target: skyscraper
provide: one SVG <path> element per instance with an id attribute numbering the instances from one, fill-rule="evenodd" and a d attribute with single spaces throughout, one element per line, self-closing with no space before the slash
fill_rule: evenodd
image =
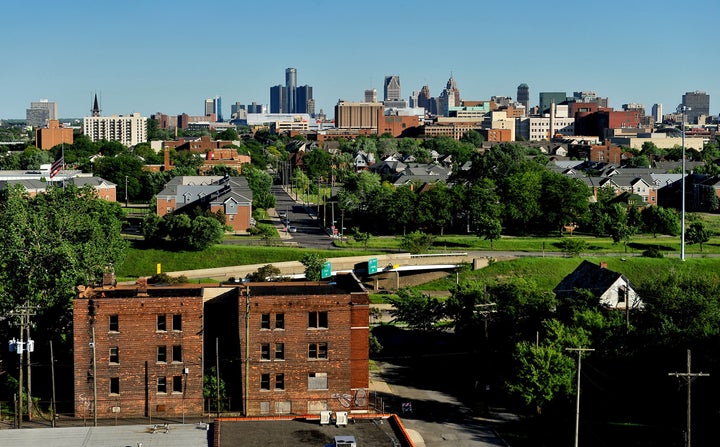
<path id="1" fill-rule="evenodd" d="M 384 101 L 395 101 L 401 99 L 401 89 L 399 76 L 392 75 L 394 76 L 386 76 L 384 83 Z"/>
<path id="2" fill-rule="evenodd" d="M 307 113 L 314 116 L 314 111 L 313 89 L 311 86 L 305 85 L 296 88 L 296 105 L 295 109 L 293 113 Z M 312 111 L 309 109 L 313 109 Z"/>
<path id="3" fill-rule="evenodd" d="M 47 126 L 49 121 L 58 119 L 57 116 L 57 103 L 48 101 L 47 99 L 43 99 L 38 102 L 31 102 L 30 108 L 26 110 L 26 117 L 27 125 L 36 128 Z"/>
<path id="4" fill-rule="evenodd" d="M 297 70 L 294 68 L 287 68 L 285 72 L 285 86 L 286 90 L 285 105 L 285 113 L 294 113 L 298 112 L 297 107 L 297 97 L 296 93 L 297 79 Z"/>
<path id="5" fill-rule="evenodd" d="M 662 123 L 663 121 L 663 108 L 662 104 L 657 103 L 652 106 L 652 116 L 655 123 Z"/>
<path id="6" fill-rule="evenodd" d="M 556 106 L 565 103 L 567 100 L 567 96 L 566 92 L 539 92 L 539 114 L 549 113 L 553 102 Z"/>
<path id="7" fill-rule="evenodd" d="M 214 114 L 217 122 L 223 122 L 222 110 L 221 101 L 220 95 L 215 97 L 206 99 L 204 108 L 205 116 L 210 116 Z"/>
<path id="8" fill-rule="evenodd" d="M 682 98 L 682 106 L 691 108 L 686 113 L 688 123 L 697 123 L 697 120 L 700 115 L 709 116 L 710 97 L 706 92 L 700 91 L 695 91 L 691 92 L 686 92 Z"/>
<path id="9" fill-rule="evenodd" d="M 517 88 L 517 101 L 525 106 L 526 114 L 528 114 L 530 109 L 529 104 L 530 106 L 530 97 L 529 86 L 525 83 L 521 83 Z"/>
<path id="10" fill-rule="evenodd" d="M 366 89 L 364 93 L 364 101 L 367 102 L 377 102 L 377 89 L 372 88 L 374 89 Z"/>
<path id="11" fill-rule="evenodd" d="M 270 88 L 270 113 L 287 113 L 287 110 L 285 110 L 286 104 L 286 88 L 281 85 L 277 85 Z"/>

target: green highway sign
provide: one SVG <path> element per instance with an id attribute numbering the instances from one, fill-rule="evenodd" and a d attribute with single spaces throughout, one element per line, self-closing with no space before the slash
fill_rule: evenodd
<path id="1" fill-rule="evenodd" d="M 332 276 L 331 262 L 325 262 L 323 265 L 322 270 L 321 277 L 324 278 L 328 278 Z"/>
<path id="2" fill-rule="evenodd" d="M 368 274 L 373 274 L 377 273 L 378 269 L 378 259 L 376 258 L 370 258 L 368 261 Z"/>

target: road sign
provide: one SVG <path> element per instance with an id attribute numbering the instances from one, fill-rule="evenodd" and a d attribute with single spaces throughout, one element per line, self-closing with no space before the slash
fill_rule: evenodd
<path id="1" fill-rule="evenodd" d="M 331 275 L 332 271 L 331 266 L 331 262 L 325 262 L 323 265 L 321 275 L 322 278 L 329 278 Z"/>
<path id="2" fill-rule="evenodd" d="M 378 259 L 376 258 L 370 258 L 368 261 L 368 274 L 373 274 L 377 273 L 378 269 Z"/>

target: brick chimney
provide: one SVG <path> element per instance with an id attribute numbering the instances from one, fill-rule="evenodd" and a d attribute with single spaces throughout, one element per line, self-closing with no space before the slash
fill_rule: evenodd
<path id="1" fill-rule="evenodd" d="M 600 268 L 605 269 L 607 269 L 607 262 L 600 262 Z"/>

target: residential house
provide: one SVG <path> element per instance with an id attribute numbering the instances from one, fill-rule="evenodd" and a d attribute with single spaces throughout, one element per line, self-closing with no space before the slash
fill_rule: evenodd
<path id="1" fill-rule="evenodd" d="M 598 265 L 585 260 L 572 272 L 568 275 L 557 285 L 553 291 L 558 298 L 571 299 L 576 296 L 579 290 L 587 291 L 597 298 L 600 306 L 610 309 L 642 309 L 644 305 L 628 278 L 622 274 L 608 269 L 607 263 L 603 262 Z"/>
<path id="2" fill-rule="evenodd" d="M 160 217 L 172 212 L 183 212 L 198 206 L 213 212 L 222 211 L 226 219 L 226 224 L 236 231 L 245 232 L 252 226 L 252 200 L 253 196 L 245 177 L 213 176 L 179 176 L 172 179 L 156 197 L 156 212 Z"/>

